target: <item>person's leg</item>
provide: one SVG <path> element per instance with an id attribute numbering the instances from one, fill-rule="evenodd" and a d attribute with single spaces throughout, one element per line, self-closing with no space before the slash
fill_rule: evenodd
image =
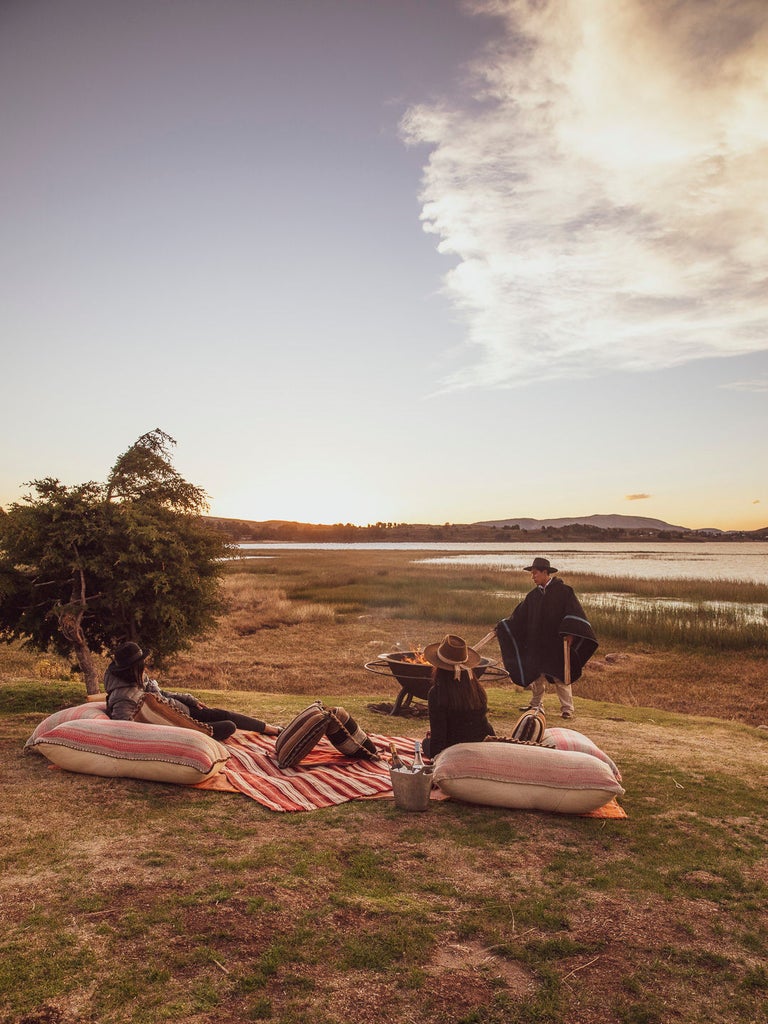
<path id="1" fill-rule="evenodd" d="M 544 675 L 541 675 L 531 683 L 530 690 L 531 695 L 529 705 L 530 708 L 539 708 L 543 707 L 543 698 L 546 690 L 547 680 Z"/>
<path id="2" fill-rule="evenodd" d="M 227 739 L 235 732 L 237 727 L 234 722 L 227 720 L 210 722 L 210 725 L 212 730 L 213 738 L 222 743 Z"/>
<path id="3" fill-rule="evenodd" d="M 565 718 L 573 718 L 575 714 L 575 709 L 574 705 L 571 685 L 567 685 L 555 679 L 554 683 L 561 707 L 561 715 Z"/>
<path id="4" fill-rule="evenodd" d="M 227 719 L 234 722 L 238 729 L 246 731 L 252 731 L 260 733 L 264 733 L 267 725 L 264 721 L 231 710 L 213 709 L 218 711 Z"/>
<path id="5" fill-rule="evenodd" d="M 204 707 L 190 711 L 192 716 L 201 721 L 212 723 L 226 721 L 233 722 L 236 728 L 246 731 L 254 731 L 260 733 L 265 733 L 266 722 L 239 713 L 224 709 Z"/>

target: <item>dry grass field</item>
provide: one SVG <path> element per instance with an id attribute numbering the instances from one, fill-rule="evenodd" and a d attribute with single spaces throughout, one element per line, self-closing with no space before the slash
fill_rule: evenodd
<path id="1" fill-rule="evenodd" d="M 313 694 L 376 691 L 382 700 L 393 698 L 398 686 L 367 673 L 363 666 L 384 651 L 437 641 L 449 630 L 476 642 L 511 609 L 530 586 L 527 574 L 512 574 L 414 564 L 411 552 L 284 551 L 275 557 L 246 561 L 227 580 L 228 613 L 215 636 L 195 644 L 191 651 L 179 658 L 165 678 L 175 686 Z M 715 646 L 666 643 L 660 646 L 651 634 L 632 641 L 598 634 L 602 644 L 575 690 L 578 697 L 638 707 L 650 707 L 768 725 L 767 620 L 762 629 L 762 647 L 723 650 Z M 682 590 L 678 580 L 661 583 L 661 595 L 673 596 Z M 747 599 L 768 601 L 768 589 L 748 586 Z M 498 645 L 492 640 L 482 654 L 499 660 Z"/>
<path id="2" fill-rule="evenodd" d="M 82 685 L 63 662 L 12 647 L 0 650 L 0 768 L 3 784 L 0 890 L 0 1021 L 4 1024 L 236 1024 L 257 1020 L 285 1024 L 333 1024 L 356 1019 L 392 1024 L 757 1024 L 768 1020 L 768 872 L 765 804 L 768 758 L 765 651 L 654 645 L 652 638 L 622 642 L 601 636 L 601 646 L 576 690 L 577 727 L 618 762 L 624 776 L 626 820 L 598 820 L 437 802 L 422 816 L 400 813 L 390 801 L 359 801 L 308 814 L 276 814 L 239 795 L 50 770 L 42 756 L 22 753 L 24 741 L 45 714 L 83 699 Z M 228 609 L 216 632 L 158 673 L 162 685 L 283 723 L 316 697 L 345 705 L 369 731 L 420 737 L 426 728 L 423 717 L 387 717 L 373 709 L 395 699 L 396 682 L 363 667 L 380 653 L 400 645 L 425 644 L 453 630 L 476 642 L 520 597 L 528 583 L 483 573 L 417 567 L 400 552 L 289 552 L 235 566 L 226 581 Z M 488 693 L 496 731 L 511 729 L 526 694 L 509 683 L 493 681 Z"/>

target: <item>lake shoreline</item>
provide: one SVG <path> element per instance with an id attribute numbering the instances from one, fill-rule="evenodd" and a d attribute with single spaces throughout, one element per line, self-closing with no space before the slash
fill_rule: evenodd
<path id="1" fill-rule="evenodd" d="M 312 551 L 321 552 L 423 552 L 429 556 L 419 562 L 474 567 L 503 571 L 522 571 L 528 560 L 538 554 L 546 555 L 561 571 L 561 575 L 581 573 L 611 577 L 634 576 L 640 579 L 660 579 L 739 580 L 768 585 L 768 542 L 746 542 L 735 546 L 729 542 L 709 541 L 695 544 L 677 541 L 648 543 L 594 542 L 576 542 L 565 544 L 449 542 L 259 542 L 240 543 L 237 547 L 243 557 L 274 557 L 280 552 Z"/>

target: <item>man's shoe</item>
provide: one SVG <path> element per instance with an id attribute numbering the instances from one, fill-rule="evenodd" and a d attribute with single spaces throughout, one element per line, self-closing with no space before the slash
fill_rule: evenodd
<path id="1" fill-rule="evenodd" d="M 574 714 L 568 710 L 564 711 L 563 710 L 561 717 L 566 720 L 570 720 L 574 718 Z"/>
<path id="2" fill-rule="evenodd" d="M 518 709 L 523 712 L 531 710 L 534 710 L 534 706 L 529 704 L 530 705 L 522 706 Z"/>

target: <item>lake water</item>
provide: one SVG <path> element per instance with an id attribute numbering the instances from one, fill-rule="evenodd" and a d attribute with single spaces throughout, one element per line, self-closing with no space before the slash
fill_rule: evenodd
<path id="1" fill-rule="evenodd" d="M 507 571 L 520 571 L 536 555 L 545 555 L 562 573 L 583 572 L 609 576 L 628 576 L 653 579 L 732 579 L 768 584 L 768 542 L 714 542 L 691 543 L 651 541 L 652 542 L 612 543 L 578 542 L 555 545 L 514 543 L 246 543 L 239 545 L 244 554 L 253 556 L 262 551 L 299 550 L 396 550 L 418 552 L 415 561 L 433 564 L 471 565 Z"/>

